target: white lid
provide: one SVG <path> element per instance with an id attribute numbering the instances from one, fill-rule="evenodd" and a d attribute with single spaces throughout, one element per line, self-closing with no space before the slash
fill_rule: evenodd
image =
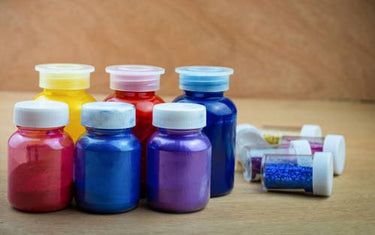
<path id="1" fill-rule="evenodd" d="M 14 121 L 15 125 L 24 127 L 37 128 L 44 128 L 61 127 L 67 125 L 69 122 L 69 108 L 67 104 L 62 102 L 54 101 L 23 101 L 15 104 L 14 111 Z"/>
<path id="2" fill-rule="evenodd" d="M 290 142 L 290 148 L 294 149 L 296 155 L 312 155 L 311 147 L 309 142 L 306 140 L 294 140 Z M 303 166 L 310 166 L 311 164 L 311 163 L 310 159 L 303 157 L 297 157 L 297 159 L 298 165 Z"/>
<path id="3" fill-rule="evenodd" d="M 135 126 L 135 108 L 132 104 L 117 102 L 90 102 L 92 103 L 87 103 L 82 106 L 81 117 L 81 123 L 83 126 L 101 129 L 121 129 L 130 128 Z"/>
<path id="4" fill-rule="evenodd" d="M 320 126 L 319 125 L 305 124 L 301 127 L 300 136 L 309 137 L 322 137 L 322 131 Z"/>
<path id="5" fill-rule="evenodd" d="M 345 164 L 346 150 L 344 137 L 341 135 L 327 135 L 324 140 L 323 148 L 323 152 L 331 152 L 333 157 L 334 170 L 334 174 L 336 175 L 340 175 L 343 171 Z"/>
<path id="6" fill-rule="evenodd" d="M 262 134 L 257 128 L 252 125 L 245 123 L 237 125 L 236 130 L 236 142 L 238 146 L 243 146 L 245 145 L 250 146 L 254 146 L 259 145 L 266 146 L 270 144 L 264 139 L 264 138 Z"/>
<path id="7" fill-rule="evenodd" d="M 160 76 L 165 73 L 164 68 L 157 67 L 153 66 L 143 65 L 113 65 L 105 67 L 106 72 L 110 73 L 110 89 L 114 90 L 142 92 L 153 91 L 159 90 L 160 86 Z"/>
<path id="8" fill-rule="evenodd" d="M 312 154 L 311 149 L 311 147 L 308 141 L 306 140 L 294 140 L 290 142 L 290 147 L 294 149 L 295 149 L 295 154 L 298 155 L 310 155 Z"/>
<path id="9" fill-rule="evenodd" d="M 153 125 L 160 128 L 175 129 L 195 129 L 202 128 L 206 126 L 206 110 L 205 106 L 197 104 L 187 103 L 164 103 L 155 105 L 153 109 Z"/>
<path id="10" fill-rule="evenodd" d="M 332 192 L 333 180 L 333 161 L 332 154 L 328 152 L 317 152 L 314 154 L 313 161 L 313 194 L 315 195 L 326 196 L 330 196 Z"/>

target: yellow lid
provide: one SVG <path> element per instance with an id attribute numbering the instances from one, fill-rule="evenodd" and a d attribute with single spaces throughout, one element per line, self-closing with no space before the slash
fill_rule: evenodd
<path id="1" fill-rule="evenodd" d="M 39 85 L 41 88 L 52 89 L 62 89 L 71 90 L 86 89 L 90 87 L 90 73 L 96 69 L 91 65 L 77 64 L 61 63 L 59 64 L 41 64 L 35 66 L 35 70 L 40 72 L 39 79 Z"/>

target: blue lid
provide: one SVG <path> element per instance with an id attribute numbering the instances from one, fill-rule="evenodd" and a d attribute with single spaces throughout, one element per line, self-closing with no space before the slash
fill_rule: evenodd
<path id="1" fill-rule="evenodd" d="M 175 71 L 180 74 L 180 80 L 179 85 L 180 89 L 185 90 L 191 91 L 212 92 L 218 92 L 225 91 L 229 89 L 229 76 L 233 73 L 233 69 L 225 67 L 209 66 L 188 66 L 184 67 L 178 67 Z"/>
<path id="2" fill-rule="evenodd" d="M 81 123 L 83 126 L 101 129 L 121 129 L 130 128 L 135 126 L 135 107 L 132 105 L 127 103 L 113 102 L 90 102 L 92 103 L 87 103 L 82 106 L 81 117 Z"/>

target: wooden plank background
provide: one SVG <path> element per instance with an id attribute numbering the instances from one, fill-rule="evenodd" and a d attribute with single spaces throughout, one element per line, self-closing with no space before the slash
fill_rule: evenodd
<path id="1" fill-rule="evenodd" d="M 53 62 L 70 62 L 90 64 L 96 66 L 96 71 L 92 76 L 92 93 L 110 93 L 108 76 L 104 71 L 105 65 L 118 64 L 149 64 L 165 67 L 167 72 L 162 79 L 161 95 L 176 95 L 180 93 L 178 89 L 178 78 L 174 70 L 176 66 L 200 64 L 228 66 L 235 69 L 235 73 L 231 80 L 231 89 L 227 95 L 237 97 L 285 98 L 340 99 L 375 100 L 375 1 L 365 0 L 303 0 L 299 1 L 277 0 L 269 1 L 243 0 L 107 0 L 29 0 L 0 0 L 0 90 L 38 91 L 38 74 L 34 70 L 34 64 Z"/>

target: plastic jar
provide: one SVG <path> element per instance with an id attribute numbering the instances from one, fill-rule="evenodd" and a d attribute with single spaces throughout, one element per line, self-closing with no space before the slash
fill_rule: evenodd
<path id="1" fill-rule="evenodd" d="M 288 154 L 307 155 L 311 155 L 311 149 L 308 141 L 304 140 L 296 140 L 287 145 L 276 145 L 254 146 L 245 146 L 241 149 L 240 156 L 243 172 L 244 179 L 247 181 L 251 181 L 255 182 L 260 180 L 261 165 L 264 155 L 269 154 Z"/>
<path id="2" fill-rule="evenodd" d="M 67 103 L 69 107 L 69 111 L 70 115 L 69 119 L 70 121 L 64 130 L 70 134 L 75 142 L 81 134 L 85 132 L 84 128 L 80 123 L 81 107 L 84 103 L 96 101 L 95 99 L 85 91 L 90 87 L 90 73 L 94 71 L 94 67 L 89 65 L 77 64 L 41 64 L 34 67 L 40 73 L 39 78 L 39 86 L 44 90 L 33 99 L 35 100 L 46 100 L 59 101 Z"/>
<path id="3" fill-rule="evenodd" d="M 221 196 L 227 194 L 233 189 L 234 181 L 235 157 L 236 122 L 237 116 L 237 111 L 233 102 L 224 96 L 224 91 L 229 90 L 229 76 L 233 73 L 233 69 L 224 67 L 204 66 L 189 66 L 176 68 L 176 72 L 180 74 L 180 89 L 184 90 L 184 94 L 176 98 L 173 102 L 184 103 L 194 103 L 204 105 L 207 111 L 207 124 L 203 131 L 210 140 L 212 147 L 211 191 L 211 197 Z"/>
<path id="4" fill-rule="evenodd" d="M 164 104 L 155 105 L 153 115 L 153 123 L 158 129 L 150 138 L 148 144 L 147 167 L 147 201 L 149 206 L 154 209 L 163 211 L 179 213 L 196 211 L 204 208 L 208 202 L 210 197 L 211 154 L 211 146 L 208 138 L 202 133 L 202 129 L 206 124 L 206 111 L 204 106 L 195 104 L 188 104 L 166 103 Z"/>
<path id="5" fill-rule="evenodd" d="M 19 210 L 31 212 L 45 212 L 58 210 L 64 208 L 70 203 L 72 195 L 72 185 L 73 163 L 74 144 L 71 138 L 64 131 L 64 126 L 68 124 L 69 120 L 69 112 L 68 105 L 64 103 L 51 101 L 23 101 L 15 104 L 14 113 L 14 122 L 18 129 L 10 138 L 8 142 L 8 198 L 11 205 L 15 208 Z"/>
<path id="6" fill-rule="evenodd" d="M 147 141 L 151 134 L 155 132 L 156 128 L 152 124 L 152 114 L 153 106 L 160 103 L 165 103 L 159 96 L 155 95 L 155 91 L 159 90 L 160 86 L 160 76 L 165 72 L 163 68 L 143 65 L 115 65 L 106 67 L 106 72 L 110 73 L 110 88 L 115 92 L 104 99 L 105 101 L 116 102 L 123 102 L 133 104 L 136 109 L 136 125 L 131 132 L 138 138 L 141 144 L 141 197 L 145 197 L 146 167 L 146 157 Z"/>
<path id="7" fill-rule="evenodd" d="M 135 123 L 135 109 L 133 105 L 121 103 L 97 102 L 84 104 L 82 107 L 82 116 L 81 121 L 88 131 L 77 141 L 76 148 L 76 152 L 74 164 L 74 175 L 75 197 L 78 207 L 84 210 L 96 213 L 115 213 L 127 211 L 137 206 L 139 198 L 140 172 L 140 145 L 138 139 L 130 132 Z"/>
<path id="8" fill-rule="evenodd" d="M 296 191 L 308 193 L 321 196 L 330 196 L 332 191 L 333 177 L 333 159 L 331 153 L 326 153 L 318 152 L 313 155 L 265 155 L 261 170 L 262 177 L 261 177 L 263 189 L 267 191 Z"/>

